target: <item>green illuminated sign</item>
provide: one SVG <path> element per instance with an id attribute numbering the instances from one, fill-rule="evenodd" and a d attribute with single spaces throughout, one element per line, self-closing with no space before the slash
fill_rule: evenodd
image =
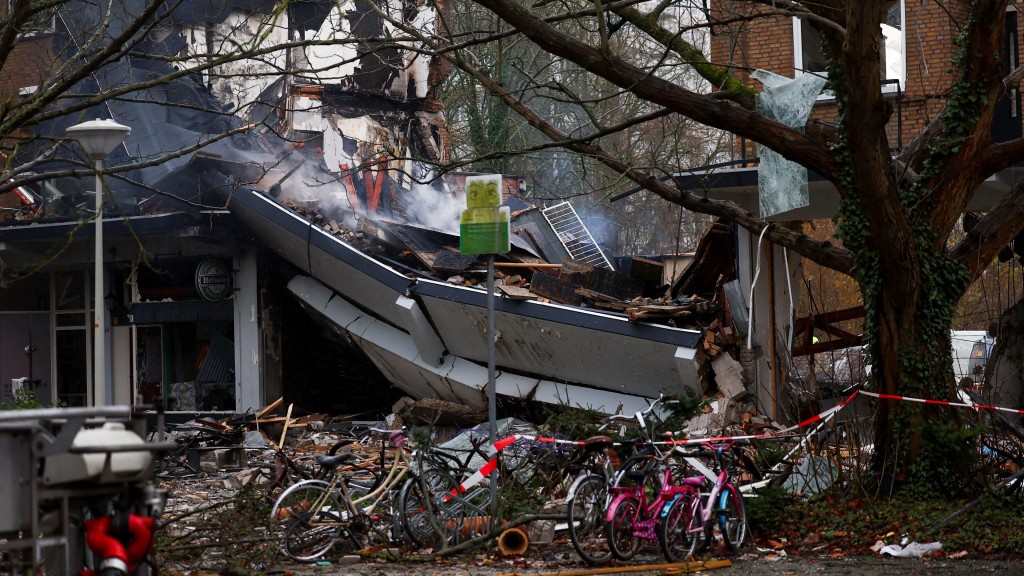
<path id="1" fill-rule="evenodd" d="M 501 206 L 501 175 L 487 175 L 485 176 L 471 176 L 466 178 L 467 209 L 462 212 L 460 223 L 460 252 L 466 254 L 486 254 L 507 253 L 510 249 L 510 208 Z"/>

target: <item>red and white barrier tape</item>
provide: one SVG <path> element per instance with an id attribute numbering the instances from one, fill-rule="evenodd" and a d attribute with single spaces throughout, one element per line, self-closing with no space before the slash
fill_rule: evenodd
<path id="1" fill-rule="evenodd" d="M 875 397 L 881 399 L 893 400 L 935 405 L 966 408 L 978 410 L 993 411 L 1001 411 L 1020 415 L 1024 414 L 1024 410 L 1020 409 L 1015 409 L 990 405 L 975 404 L 927 399 L 922 399 L 897 395 L 885 394 L 863 391 L 861 393 L 867 396 Z"/>
<path id="2" fill-rule="evenodd" d="M 478 470 L 468 477 L 460 484 L 460 488 L 463 492 L 478 484 L 495 470 L 498 464 L 498 453 L 519 440 L 528 440 L 536 442 L 578 446 L 584 446 L 584 442 L 528 435 L 514 434 L 496 441 L 491 447 L 489 451 L 494 456 Z M 856 390 L 847 399 L 833 407 L 792 426 L 779 431 L 758 434 L 738 436 L 726 436 L 688 439 L 682 440 L 670 440 L 654 443 L 659 445 L 678 446 L 697 444 L 703 442 L 718 442 L 768 438 L 812 425 L 824 419 L 828 419 L 852 401 L 857 394 Z"/>
<path id="3" fill-rule="evenodd" d="M 497 454 L 512 444 L 519 440 L 529 440 L 537 442 L 582 446 L 584 443 L 580 441 L 574 441 L 564 440 L 548 437 L 515 434 L 496 441 L 490 448 L 488 452 L 494 456 L 478 470 L 464 480 L 460 485 L 460 490 L 465 491 L 479 483 L 493 472 L 497 468 L 498 460 Z"/>
<path id="4" fill-rule="evenodd" d="M 855 390 L 850 396 L 838 404 L 820 413 L 782 430 L 750 435 L 710 437 L 660 441 L 654 444 L 670 446 L 682 446 L 710 442 L 721 442 L 742 440 L 765 439 L 785 434 L 828 420 L 854 400 L 858 394 L 886 400 L 892 400 L 988 411 L 999 411 L 1024 415 L 1024 409 L 1015 409 L 997 406 L 925 399 Z M 497 453 L 519 440 L 578 446 L 582 446 L 585 442 L 516 434 L 496 441 L 490 451 L 494 456 L 480 469 L 467 478 L 461 485 L 461 489 L 465 490 L 479 483 L 496 469 L 498 461 Z"/>

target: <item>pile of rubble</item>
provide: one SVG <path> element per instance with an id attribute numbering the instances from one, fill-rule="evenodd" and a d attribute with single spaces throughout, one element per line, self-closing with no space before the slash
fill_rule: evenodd
<path id="1" fill-rule="evenodd" d="M 628 274 L 568 257 L 558 264 L 550 263 L 528 251 L 515 246 L 495 263 L 495 290 L 504 297 L 520 300 L 538 300 L 619 312 L 629 315 L 631 320 L 700 328 L 721 314 L 722 305 L 696 295 L 673 297 L 665 296 L 670 286 L 662 284 L 663 272 L 661 262 L 638 257 L 630 257 Z M 457 285 L 483 287 L 486 281 L 486 266 L 477 256 L 459 253 L 459 236 L 406 223 L 358 218 L 348 221 L 340 221 L 321 214 L 316 206 L 303 206 L 289 205 L 329 233 L 337 236 L 370 255 L 383 258 L 412 276 L 426 276 Z"/>
<path id="2" fill-rule="evenodd" d="M 626 273 L 568 257 L 555 265 L 534 255 L 543 251 L 522 248 L 529 237 L 513 243 L 512 250 L 495 261 L 495 291 L 504 298 L 558 303 L 624 314 L 632 322 L 655 323 L 700 331 L 704 335 L 697 360 L 701 365 L 702 390 L 706 391 L 707 413 L 693 423 L 692 430 L 717 434 L 738 430 L 757 431 L 771 426 L 769 419 L 755 410 L 750 391 L 753 381 L 753 354 L 744 347 L 735 327 L 726 288 L 731 258 L 726 258 L 728 227 L 716 224 L 701 240 L 693 257 L 704 265 L 688 268 L 671 286 L 665 284 L 664 263 L 639 257 L 626 258 L 619 265 Z M 486 283 L 486 266 L 474 255 L 459 253 L 459 236 L 406 223 L 360 218 L 342 221 L 321 214 L 317 205 L 293 207 L 326 231 L 414 277 L 427 277 L 457 285 L 481 287 Z"/>

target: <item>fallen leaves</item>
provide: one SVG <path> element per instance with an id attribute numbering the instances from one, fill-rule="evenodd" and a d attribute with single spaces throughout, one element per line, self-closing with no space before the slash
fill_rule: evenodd
<path id="1" fill-rule="evenodd" d="M 956 559 L 967 557 L 968 553 L 966 550 L 962 550 L 948 555 L 947 554 L 947 558 Z"/>

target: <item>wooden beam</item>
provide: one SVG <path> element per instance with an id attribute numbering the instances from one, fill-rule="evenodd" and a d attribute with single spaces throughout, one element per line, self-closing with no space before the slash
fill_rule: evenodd
<path id="1" fill-rule="evenodd" d="M 657 564 L 626 566 L 613 566 L 598 568 L 577 570 L 546 572 L 537 573 L 531 576 L 596 576 L 614 574 L 644 572 L 667 574 L 689 573 L 721 568 L 732 567 L 731 560 L 715 560 L 674 563 L 668 564 Z M 524 576 L 523 574 L 516 572 L 497 575 L 501 576 Z"/>
<path id="2" fill-rule="evenodd" d="M 290 404 L 287 410 L 286 418 L 283 427 L 280 439 L 278 445 L 283 448 L 285 439 L 288 429 L 291 416 L 294 404 Z"/>
<path id="3" fill-rule="evenodd" d="M 821 313 L 800 318 L 794 319 L 794 344 L 791 353 L 793 357 L 803 356 L 831 351 L 860 345 L 864 342 L 862 336 L 853 334 L 834 325 L 835 323 L 863 318 L 866 314 L 863 305 L 849 308 Z M 816 328 L 834 337 L 825 342 L 813 343 L 813 333 Z"/>
<path id="4" fill-rule="evenodd" d="M 495 262 L 495 267 L 510 268 L 561 268 L 563 264 L 541 263 L 515 262 Z"/>
<path id="5" fill-rule="evenodd" d="M 283 397 L 279 397 L 279 398 L 259 411 L 256 415 L 257 420 L 261 419 L 262 417 L 276 409 L 278 407 L 283 403 Z"/>

